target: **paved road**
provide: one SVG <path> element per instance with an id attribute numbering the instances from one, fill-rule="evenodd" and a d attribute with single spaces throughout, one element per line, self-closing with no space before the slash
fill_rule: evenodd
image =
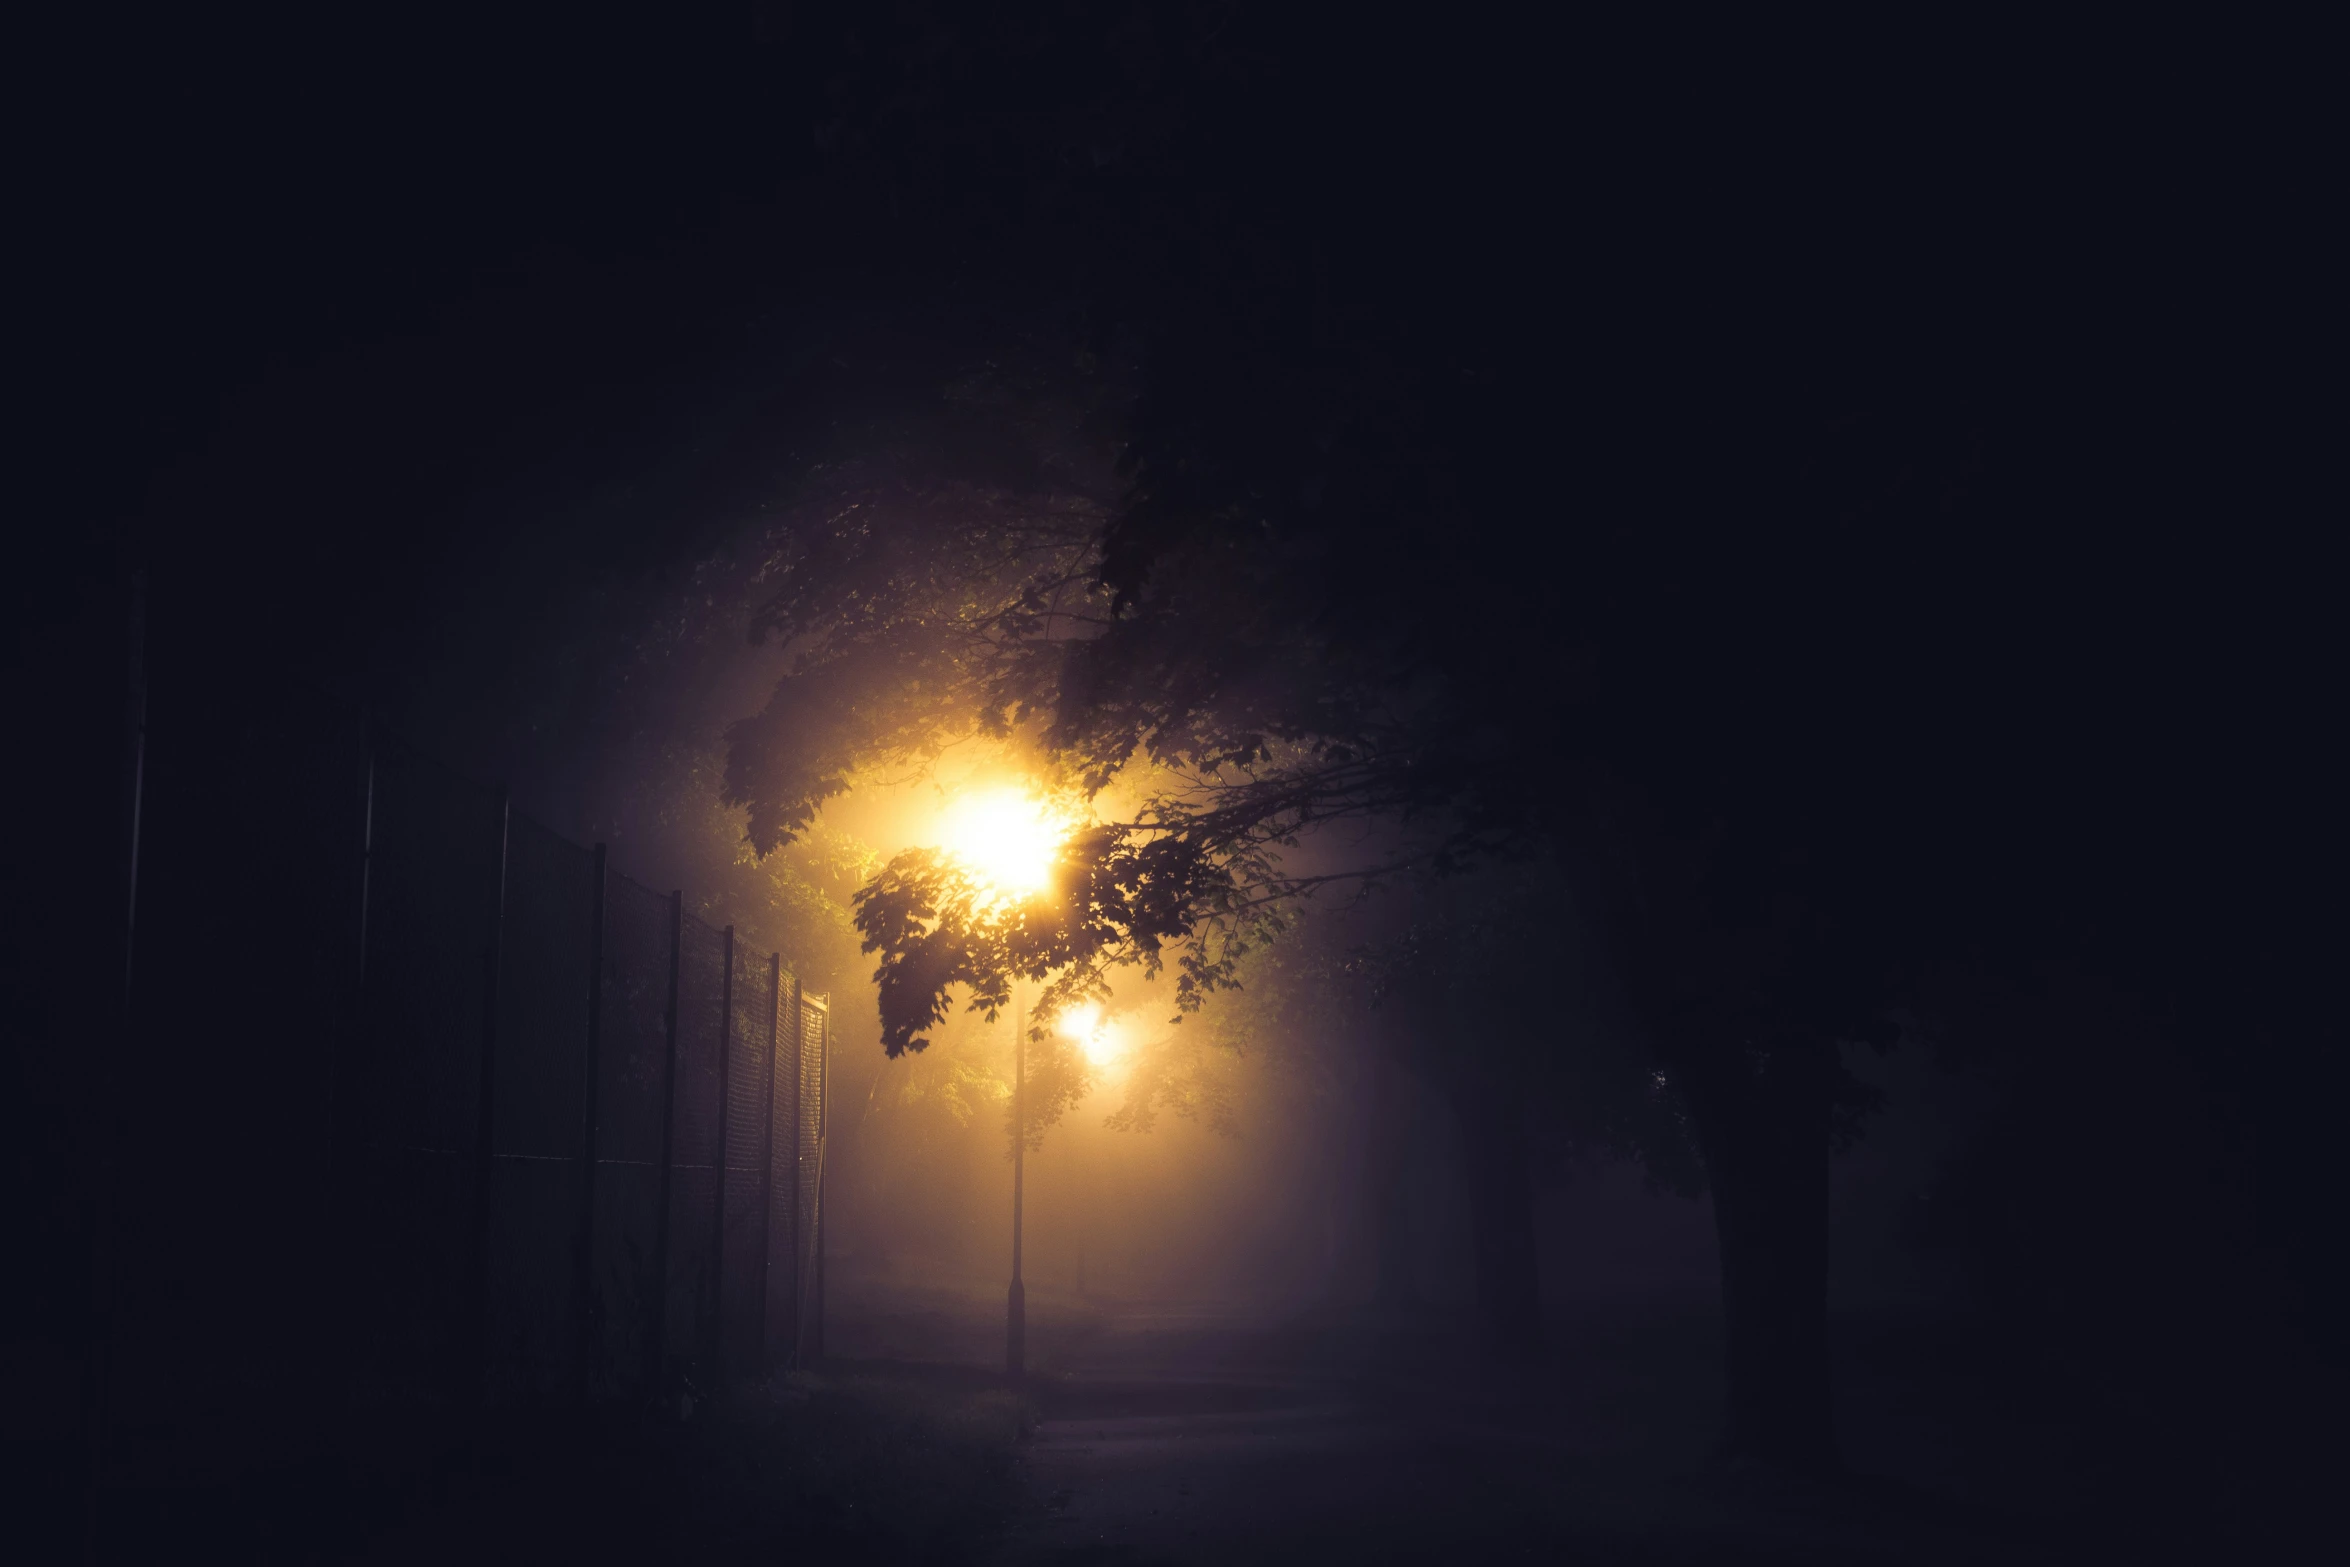
<path id="1" fill-rule="evenodd" d="M 2055 1561 L 2059 1553 L 1953 1505 L 1882 1483 L 1803 1488 L 1757 1475 L 1723 1474 L 1611 1415 L 1604 1400 L 1563 1397 L 1556 1372 L 1511 1377 L 1438 1362 L 1422 1346 L 1398 1345 L 1366 1371 L 1361 1343 L 1337 1332 L 1262 1333 L 1208 1314 L 1131 1313 L 1106 1319 L 1085 1342 L 1061 1349 L 1057 1372 L 1038 1381 L 1039 1422 L 1022 1455 L 1028 1500 L 998 1562 L 1136 1564 L 1447 1560 L 1618 1563 Z"/>

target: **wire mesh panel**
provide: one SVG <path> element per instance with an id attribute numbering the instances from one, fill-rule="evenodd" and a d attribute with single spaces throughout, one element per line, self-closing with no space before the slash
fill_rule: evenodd
<path id="1" fill-rule="evenodd" d="M 141 811 L 138 925 L 128 1031 L 79 1032 L 109 1009 L 59 1017 L 76 1052 L 103 1041 L 109 1056 L 98 1112 L 118 1196 L 109 1216 L 115 1408 L 110 1415 L 110 1460 L 132 1473 L 150 1458 L 207 1464 L 295 1449 L 344 1349 L 333 1247 L 346 1218 L 331 1199 L 339 1085 L 335 1058 L 356 970 L 361 756 L 355 719 L 311 694 L 166 661 L 155 670 Z M 41 1287 L 20 1262 L 15 1295 L 28 1300 Z M 46 1107 L 19 1094 L 11 1103 L 37 1117 Z M 24 821 L 18 833 L 56 831 L 54 822 Z"/>
<path id="2" fill-rule="evenodd" d="M 793 1347 L 795 1356 L 813 1353 L 820 1333 L 821 1291 L 821 1204 L 825 1125 L 824 1106 L 824 1072 L 829 1026 L 828 1007 L 822 998 L 802 995 L 800 1006 L 800 1044 L 794 1112 L 796 1153 L 795 1164 L 794 1288 Z"/>
<path id="3" fill-rule="evenodd" d="M 768 956 L 752 954 L 738 944 L 732 992 L 734 1031 L 729 1053 L 723 1259 L 719 1301 L 721 1362 L 729 1376 L 757 1371 L 764 1352 L 762 1312 L 767 1259 L 764 1230 L 769 1121 L 772 1097 L 776 967 Z"/>
<path id="4" fill-rule="evenodd" d="M 496 794 L 398 745 L 383 743 L 375 751 L 363 982 L 343 1075 L 355 1225 L 352 1279 L 362 1383 L 394 1398 L 439 1396 L 449 1391 L 467 1271 L 475 1137 L 500 836 Z"/>
<path id="5" fill-rule="evenodd" d="M 671 962 L 671 900 L 617 873 L 607 883 L 601 1028 L 598 1055 L 596 1212 L 590 1273 L 596 1284 L 591 1387 L 612 1393 L 637 1378 L 645 1364 L 653 1325 L 668 1054 L 667 1010 Z"/>
<path id="6" fill-rule="evenodd" d="M 298 1458 L 349 1395 L 363 1408 L 543 1394 L 581 1378 L 590 1396 L 636 1391 L 664 1368 L 742 1374 L 795 1347 L 810 1286 L 821 1163 L 821 1004 L 806 1004 L 773 955 L 730 950 L 728 938 L 505 803 L 503 794 L 435 762 L 328 702 L 158 671 L 148 766 L 132 1038 L 146 1042 L 126 1064 L 113 1138 L 124 1206 L 110 1243 L 122 1258 L 109 1462 L 267 1449 Z"/>
<path id="7" fill-rule="evenodd" d="M 498 995 L 491 1223 L 489 1349 L 493 1391 L 549 1391 L 574 1364 L 586 1033 L 589 1004 L 595 858 L 537 823 L 516 813 L 510 818 Z"/>
<path id="8" fill-rule="evenodd" d="M 725 1020 L 722 1005 L 726 976 L 724 935 L 688 915 L 682 923 L 677 1014 L 677 1058 L 673 1113 L 665 1354 L 691 1374 L 704 1373 L 714 1301 L 721 1106 L 720 1061 Z"/>
<path id="9" fill-rule="evenodd" d="M 801 994 L 797 979 L 787 972 L 781 979 L 770 1103 L 773 1140 L 766 1219 L 768 1272 L 765 1305 L 765 1338 L 769 1354 L 779 1359 L 793 1356 L 797 1342 L 799 1173 L 797 1124 L 801 1053 Z"/>

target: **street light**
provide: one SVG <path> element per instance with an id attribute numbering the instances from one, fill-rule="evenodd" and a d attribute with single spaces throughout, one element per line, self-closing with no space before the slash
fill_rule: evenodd
<path id="1" fill-rule="evenodd" d="M 1124 1056 L 1129 1042 L 1123 1025 L 1103 1014 L 1098 1004 L 1088 1001 L 1069 1008 L 1058 1020 L 1058 1032 L 1076 1042 L 1090 1065 L 1097 1069 L 1110 1069 Z"/>
<path id="2" fill-rule="evenodd" d="M 1100 1004 L 1087 1000 L 1065 1010 L 1057 1020 L 1057 1031 L 1075 1042 L 1091 1067 L 1104 1073 L 1116 1067 L 1124 1056 L 1130 1042 L 1124 1025 L 1104 1016 Z M 1079 1296 L 1086 1296 L 1086 1245 L 1093 1200 L 1090 1181 L 1079 1181 L 1077 1279 Z"/>
<path id="3" fill-rule="evenodd" d="M 949 805 L 940 823 L 941 847 L 975 879 L 988 887 L 999 902 L 1024 898 L 1046 887 L 1070 824 L 1033 795 L 1008 787 L 962 794 Z M 1007 1298 L 1007 1370 L 1012 1377 L 1025 1375 L 1025 1305 L 1022 1273 L 1025 1125 L 1025 1033 L 1018 981 L 1012 991 L 1015 1056 L 1013 1134 L 1012 1275 Z"/>
<path id="4" fill-rule="evenodd" d="M 999 899 L 1021 899 L 1045 888 L 1070 824 L 1042 801 L 1018 788 L 1004 787 L 958 795 L 945 809 L 939 824 L 940 846 L 977 880 L 991 888 Z"/>

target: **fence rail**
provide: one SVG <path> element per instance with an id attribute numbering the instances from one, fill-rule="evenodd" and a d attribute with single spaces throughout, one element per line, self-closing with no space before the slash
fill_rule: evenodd
<path id="1" fill-rule="evenodd" d="M 149 1070 L 120 1124 L 150 1198 L 131 1217 L 124 1387 L 155 1386 L 161 1440 L 180 1346 L 187 1331 L 241 1344 L 232 1399 L 267 1381 L 309 1406 L 658 1397 L 715 1386 L 821 1350 L 821 1199 L 829 1009 L 784 962 L 609 866 L 605 848 L 571 843 L 486 787 L 343 713 L 299 697 L 229 698 L 191 682 L 161 709 L 153 819 L 156 947 L 134 978 L 133 1011 Z M 177 1107 L 203 1105 L 208 1134 Z"/>

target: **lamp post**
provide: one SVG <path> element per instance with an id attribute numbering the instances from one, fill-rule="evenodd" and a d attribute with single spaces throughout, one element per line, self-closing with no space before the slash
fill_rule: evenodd
<path id="1" fill-rule="evenodd" d="M 1012 1379 L 1022 1378 L 1025 1368 L 1025 1297 L 1022 1262 L 1025 1132 L 1025 1048 L 1028 1029 L 1020 984 L 1015 980 L 1011 995 L 1014 1029 L 1013 1174 L 1012 1278 L 1007 1299 L 1007 1370 Z M 1098 1004 L 1089 1001 L 1063 1013 L 1057 1020 L 1059 1033 L 1076 1042 L 1094 1068 L 1112 1067 L 1125 1050 L 1124 1030 L 1113 1020 L 1104 1018 Z M 1084 1197 L 1080 1195 L 1079 1290 L 1084 1293 Z"/>
<path id="2" fill-rule="evenodd" d="M 940 825 L 943 847 L 998 899 L 1023 900 L 1046 888 L 1069 823 L 1050 814 L 1042 802 L 1017 787 L 964 794 L 952 803 Z M 1007 1297 L 1007 1373 L 1016 1380 L 1025 1370 L 1025 1296 L 1022 1264 L 1025 1132 L 1025 1022 L 1021 987 L 1015 979 L 1010 998 L 1014 1033 L 1012 1275 Z"/>

